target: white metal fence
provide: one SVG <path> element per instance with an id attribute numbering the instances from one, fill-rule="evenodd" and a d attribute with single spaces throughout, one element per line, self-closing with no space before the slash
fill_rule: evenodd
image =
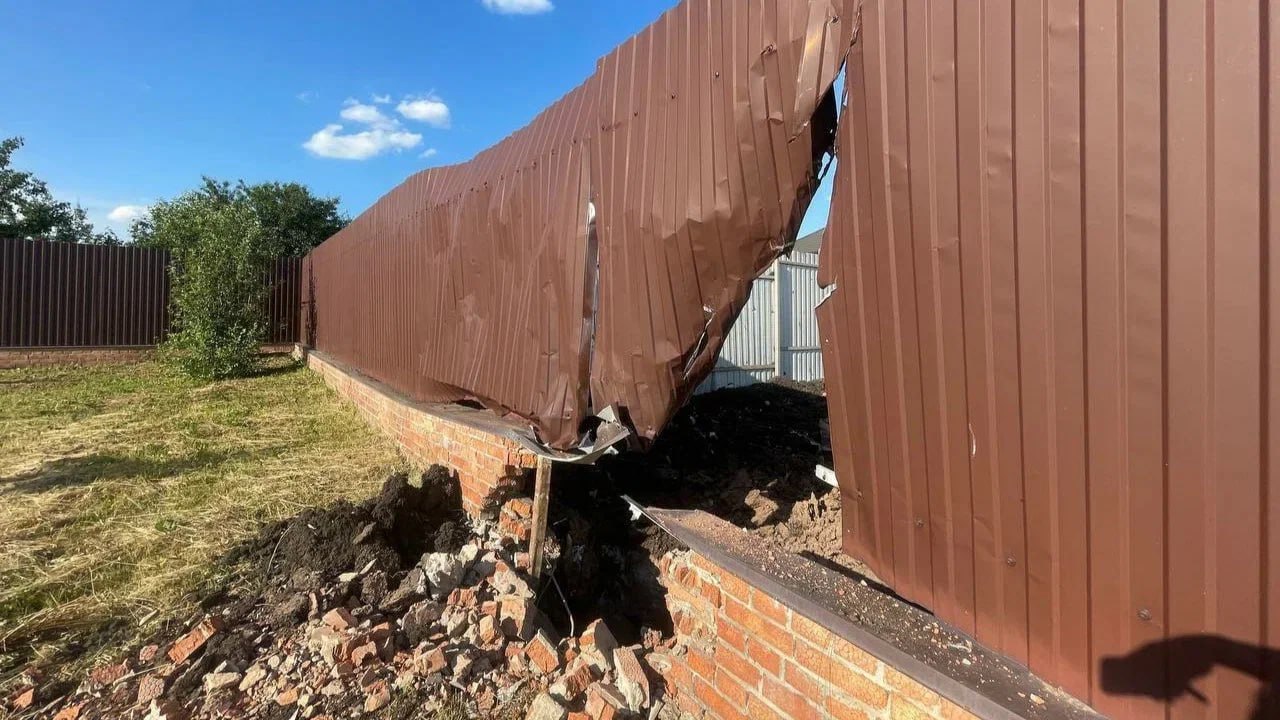
<path id="1" fill-rule="evenodd" d="M 741 386 L 770 380 L 778 376 L 800 381 L 823 380 L 823 373 L 815 308 L 830 293 L 819 288 L 817 281 L 818 254 L 814 253 L 794 253 L 788 257 L 779 259 L 769 271 L 757 278 L 747 304 L 730 333 L 715 370 L 698 389 L 699 393 L 727 387 Z"/>

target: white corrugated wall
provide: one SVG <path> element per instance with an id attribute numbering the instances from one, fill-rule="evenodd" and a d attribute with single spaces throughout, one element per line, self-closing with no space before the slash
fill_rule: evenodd
<path id="1" fill-rule="evenodd" d="M 817 286 L 818 255 L 814 253 L 794 253 L 777 261 L 772 268 L 757 279 L 747 304 L 731 331 L 713 374 L 698 389 L 699 393 L 718 389 L 768 381 L 778 375 L 798 381 L 823 380 L 815 307 L 830 293 Z M 780 282 L 775 294 L 774 281 Z"/>

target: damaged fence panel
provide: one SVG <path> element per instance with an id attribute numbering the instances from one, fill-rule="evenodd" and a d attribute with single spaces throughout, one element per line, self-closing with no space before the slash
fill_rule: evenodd
<path id="1" fill-rule="evenodd" d="M 845 548 L 901 593 L 1114 718 L 1274 718 L 1280 670 L 1280 536 L 1276 524 L 1277 372 L 1276 169 L 1276 14 L 1264 3 L 921 3 L 898 0 L 849 1 L 861 7 L 861 33 L 850 54 L 831 220 L 821 254 L 821 282 L 835 292 L 819 309 L 834 451 L 843 498 Z"/>
<path id="2" fill-rule="evenodd" d="M 681 3 L 600 61 L 593 75 L 524 128 L 465 164 L 426 170 L 408 179 L 309 256 L 303 292 L 308 343 L 419 401 L 475 401 L 530 428 L 530 439 L 551 450 L 589 448 L 603 417 L 613 417 L 643 445 L 652 440 L 713 367 L 728 330 L 744 305 L 753 281 L 791 242 L 816 187 L 818 168 L 834 137 L 835 104 L 830 90 L 852 33 L 830 0 L 701 1 Z"/>

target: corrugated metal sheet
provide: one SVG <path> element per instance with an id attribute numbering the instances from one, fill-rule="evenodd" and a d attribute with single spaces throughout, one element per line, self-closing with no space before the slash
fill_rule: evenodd
<path id="1" fill-rule="evenodd" d="M 699 393 L 769 381 L 779 376 L 799 381 L 823 380 L 823 375 L 815 309 L 828 292 L 817 285 L 818 254 L 794 252 L 776 261 L 770 269 L 756 279 L 747 303 L 730 331 L 713 372 L 697 389 Z M 773 286 L 775 271 L 781 275 L 781 286 L 775 295 Z M 776 325 L 781 322 L 781 333 Z"/>
<path id="2" fill-rule="evenodd" d="M 845 502 L 845 545 L 894 588 L 1116 718 L 1276 718 L 1280 635 L 1280 491 L 1272 450 L 1280 446 L 1276 288 L 1277 118 L 1272 82 L 1280 73 L 1272 30 L 1280 20 L 1269 2 L 919 2 L 866 0 L 861 9 L 861 36 L 850 58 L 832 217 L 822 255 L 822 279 L 837 289 L 820 310 L 836 463 Z"/>
<path id="3" fill-rule="evenodd" d="M 794 253 L 789 257 L 781 261 L 781 285 L 779 289 L 779 314 L 784 320 L 781 330 L 781 376 L 797 381 L 815 381 L 824 379 L 816 309 L 831 292 L 818 285 L 818 253 Z"/>
<path id="4" fill-rule="evenodd" d="M 99 347 L 152 346 L 162 341 L 170 331 L 168 252 L 124 246 L 109 247 L 20 239 L 0 239 L 0 347 Z M 276 259 L 264 280 L 269 290 L 265 308 L 269 330 L 266 342 L 275 344 L 297 342 L 300 333 L 299 300 L 301 288 L 301 259 Z"/>
<path id="5" fill-rule="evenodd" d="M 817 161 L 830 144 L 835 115 L 829 90 L 852 33 L 830 0 L 687 0 L 601 60 L 589 79 L 522 130 L 465 164 L 428 170 L 411 177 L 309 256 L 309 310 L 314 346 L 421 401 L 473 400 L 528 423 L 549 446 L 565 450 L 583 443 L 593 415 L 614 406 L 643 442 L 652 439 L 708 373 L 756 278 L 792 239 L 816 184 Z M 588 203 L 595 207 L 594 225 L 588 224 Z"/>

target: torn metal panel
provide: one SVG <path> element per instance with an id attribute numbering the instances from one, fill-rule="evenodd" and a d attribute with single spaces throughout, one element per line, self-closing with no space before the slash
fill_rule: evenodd
<path id="1" fill-rule="evenodd" d="M 616 436 L 599 437 L 602 410 L 614 407 L 619 423 L 641 446 L 651 441 L 712 369 L 729 328 L 745 303 L 752 281 L 791 243 L 816 186 L 821 157 L 831 148 L 836 108 L 829 92 L 850 35 L 832 0 L 700 0 L 681 3 L 600 61 L 593 76 L 523 129 L 465 164 L 431 169 L 413 176 L 311 254 L 308 264 L 306 315 L 314 346 L 421 401 L 471 401 L 529 425 L 531 443 L 551 455 L 580 457 Z"/>

